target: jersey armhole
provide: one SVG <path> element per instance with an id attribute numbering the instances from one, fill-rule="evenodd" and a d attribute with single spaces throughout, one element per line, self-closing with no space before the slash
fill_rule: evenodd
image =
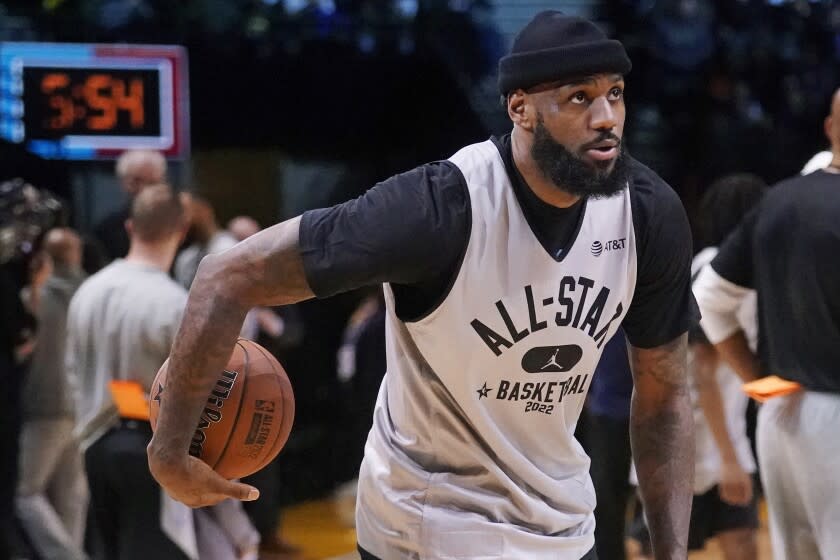
<path id="1" fill-rule="evenodd" d="M 435 312 L 448 297 L 461 273 L 466 254 L 472 241 L 473 223 L 473 217 L 471 195 L 462 171 L 458 166 L 453 164 L 460 176 L 466 197 L 467 207 L 466 218 L 467 216 L 467 238 L 461 250 L 455 266 L 445 287 L 437 298 L 430 304 L 428 308 L 419 315 L 407 317 L 398 317 L 403 323 L 417 323 L 427 318 Z M 395 313 L 397 306 L 397 296 L 394 292 L 394 299 Z"/>

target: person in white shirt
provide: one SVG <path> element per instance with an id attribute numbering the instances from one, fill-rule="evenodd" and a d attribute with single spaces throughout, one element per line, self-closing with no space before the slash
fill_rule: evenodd
<path id="1" fill-rule="evenodd" d="M 146 186 L 134 199 L 126 226 L 131 245 L 125 258 L 118 258 L 84 282 L 72 298 L 68 311 L 66 361 L 68 373 L 78 380 L 77 413 L 77 431 L 85 451 L 85 466 L 90 487 L 92 516 L 101 551 L 96 557 L 111 560 L 186 559 L 191 557 L 163 529 L 161 521 L 161 492 L 151 475 L 145 457 L 145 448 L 152 434 L 149 422 L 121 417 L 109 388 L 112 380 L 136 381 L 147 394 L 158 370 L 167 357 L 187 299 L 186 291 L 169 277 L 168 271 L 187 226 L 183 206 L 166 184 Z"/>
<path id="2" fill-rule="evenodd" d="M 692 396 L 695 403 L 695 494 L 689 533 L 689 549 L 702 548 L 706 539 L 716 535 L 726 560 L 755 560 L 757 556 L 755 535 L 758 522 L 753 482 L 756 466 L 747 434 L 746 417 L 748 398 L 740 389 L 741 379 L 718 355 L 698 327 L 691 333 L 689 367 L 693 379 Z M 692 264 L 693 277 L 717 255 L 719 245 L 766 192 L 766 183 L 756 175 L 738 174 L 725 177 L 711 185 L 701 200 L 699 217 L 702 241 L 705 246 L 695 257 Z M 754 292 L 742 302 L 737 314 L 738 320 L 754 349 L 757 341 L 757 317 L 756 298 Z"/>

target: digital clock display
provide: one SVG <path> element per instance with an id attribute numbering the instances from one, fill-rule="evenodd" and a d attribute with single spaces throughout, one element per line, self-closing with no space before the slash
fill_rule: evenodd
<path id="1" fill-rule="evenodd" d="M 161 133 L 158 95 L 159 87 L 158 71 L 152 70 L 86 69 L 35 67 L 23 68 L 24 102 L 27 110 L 24 116 L 24 125 L 29 137 L 33 139 L 53 139 L 68 135 L 129 136 L 157 136 Z"/>
<path id="2" fill-rule="evenodd" d="M 152 45 L 0 42 L 0 138 L 10 142 L 22 144 L 30 151 L 42 157 L 79 160 L 112 159 L 127 149 L 147 149 L 160 151 L 169 158 L 180 159 L 189 157 L 189 94 L 186 50 L 182 46 Z"/>

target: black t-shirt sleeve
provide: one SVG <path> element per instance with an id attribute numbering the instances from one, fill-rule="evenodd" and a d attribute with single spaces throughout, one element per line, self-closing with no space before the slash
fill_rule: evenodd
<path id="1" fill-rule="evenodd" d="M 459 265 L 468 240 L 470 224 L 469 197 L 461 171 L 452 162 L 442 161 L 424 165 L 380 183 L 358 198 L 330 208 L 309 211 L 303 214 L 300 227 L 300 249 L 307 281 L 317 297 L 325 297 L 364 286 L 386 282 L 409 287 L 435 287 L 442 291 Z"/>
<path id="2" fill-rule="evenodd" d="M 739 226 L 727 236 L 721 245 L 718 253 L 711 263 L 712 268 L 723 278 L 733 283 L 746 288 L 754 288 L 753 275 L 752 241 L 759 210 L 758 205 L 746 215 Z"/>
<path id="3" fill-rule="evenodd" d="M 700 314 L 691 290 L 691 264 L 693 252 L 691 232 L 685 211 L 677 194 L 657 175 L 634 160 L 631 166 L 631 189 L 637 252 L 637 281 L 633 300 L 623 323 L 628 340 L 636 347 L 651 348 L 667 343 L 690 329 L 699 320 Z"/>

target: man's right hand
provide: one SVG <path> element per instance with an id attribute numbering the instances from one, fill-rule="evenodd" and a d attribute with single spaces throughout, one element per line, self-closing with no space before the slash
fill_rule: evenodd
<path id="1" fill-rule="evenodd" d="M 253 486 L 226 480 L 201 460 L 186 454 L 176 459 L 165 459 L 155 450 L 154 441 L 148 445 L 147 452 L 151 474 L 173 499 L 195 508 L 213 505 L 230 498 L 246 501 L 256 500 L 259 496 L 259 491 Z"/>

